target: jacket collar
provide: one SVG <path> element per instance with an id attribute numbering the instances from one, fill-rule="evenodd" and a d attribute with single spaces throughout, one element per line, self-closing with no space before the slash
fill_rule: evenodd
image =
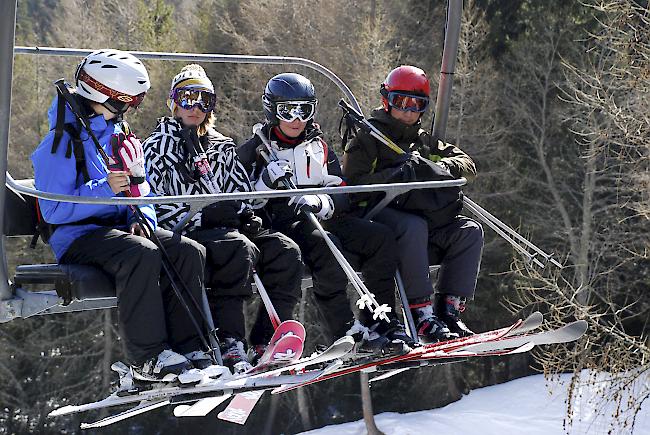
<path id="1" fill-rule="evenodd" d="M 295 138 L 290 138 L 283 134 L 279 127 L 273 127 L 271 130 L 271 139 L 277 141 L 279 146 L 286 148 L 292 148 L 299 144 L 310 140 L 320 136 L 323 134 L 318 124 L 313 122 L 309 122 L 302 134 Z"/>
<path id="2" fill-rule="evenodd" d="M 421 126 L 421 122 L 420 118 L 414 125 L 407 125 L 394 118 L 381 107 L 373 110 L 370 118 L 385 126 L 385 133 L 388 133 L 391 138 L 396 142 L 403 141 L 414 142 L 418 137 Z"/>

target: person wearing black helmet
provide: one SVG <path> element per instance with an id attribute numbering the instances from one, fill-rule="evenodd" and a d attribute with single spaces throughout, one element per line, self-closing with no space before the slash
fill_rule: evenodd
<path id="1" fill-rule="evenodd" d="M 326 195 L 320 194 L 269 200 L 264 209 L 264 215 L 274 228 L 288 235 L 300 246 L 303 260 L 311 271 L 314 285 L 314 295 L 323 316 L 325 328 L 332 339 L 347 334 L 356 338 L 358 352 L 400 352 L 408 350 L 408 344 L 412 342 L 395 316 L 390 312 L 391 322 L 373 320 L 366 309 L 361 311 L 359 320 L 354 320 L 346 290 L 348 279 L 318 231 L 301 211 L 310 211 L 320 220 L 331 238 L 356 267 L 360 267 L 366 284 L 380 304 L 394 305 L 394 274 L 397 266 L 396 243 L 390 229 L 383 225 L 347 215 L 349 201 L 345 194 Z M 264 146 L 260 137 L 256 135 L 238 148 L 238 154 L 255 182 L 255 190 L 283 189 L 283 180 L 291 179 L 298 188 L 344 185 L 339 160 L 331 147 L 324 141 L 322 132 L 314 120 L 318 102 L 313 85 L 306 77 L 295 73 L 283 73 L 271 78 L 267 84 L 262 98 L 266 121 L 261 132 L 270 142 L 279 160 L 268 163 L 258 153 Z"/>
<path id="2" fill-rule="evenodd" d="M 373 218 L 391 227 L 396 233 L 400 259 L 399 266 L 420 339 L 423 343 L 444 340 L 456 335 L 465 336 L 473 334 L 460 318 L 460 313 L 464 310 L 466 301 L 474 296 L 483 243 L 483 231 L 479 223 L 459 214 L 462 207 L 462 192 L 458 189 L 431 189 L 417 191 L 401 196 Z M 431 135 L 421 128 L 421 117 L 429 105 L 430 84 L 425 72 L 419 68 L 405 65 L 390 71 L 380 88 L 382 106 L 372 111 L 369 121 L 402 149 L 405 153 L 399 154 L 364 131 L 359 131 L 356 136 L 346 147 L 344 157 L 344 173 L 352 184 L 364 184 L 453 179 L 463 177 L 471 181 L 476 175 L 475 165 L 470 157 L 456 146 L 432 139 Z M 441 264 L 434 304 L 431 300 L 433 289 L 429 274 L 429 264 Z M 357 203 L 361 214 L 365 213 L 369 200 Z"/>

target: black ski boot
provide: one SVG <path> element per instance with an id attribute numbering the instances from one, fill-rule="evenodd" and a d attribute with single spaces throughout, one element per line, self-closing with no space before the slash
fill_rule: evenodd
<path id="1" fill-rule="evenodd" d="M 427 297 L 427 300 L 417 303 L 410 304 L 410 308 L 415 322 L 419 341 L 426 344 L 449 340 L 460 337 L 459 335 L 451 332 L 447 325 L 434 314 L 432 302 Z"/>
<path id="2" fill-rule="evenodd" d="M 371 330 L 367 327 L 357 320 L 354 320 L 345 335 L 351 336 L 355 342 L 355 346 L 352 353 L 355 357 L 374 356 L 378 356 L 379 357 L 388 355 L 396 351 L 387 337 L 383 336 L 378 333 Z"/>
<path id="3" fill-rule="evenodd" d="M 452 333 L 456 333 L 461 337 L 466 337 L 476 334 L 470 330 L 460 318 L 460 314 L 466 309 L 466 298 L 464 297 L 447 294 L 436 294 L 436 311 L 438 318 L 444 322 Z"/>
<path id="4" fill-rule="evenodd" d="M 220 348 L 222 356 L 223 364 L 231 370 L 233 374 L 239 374 L 243 373 L 251 368 L 243 341 L 240 340 L 235 337 L 226 337 L 222 340 Z"/>
<path id="5" fill-rule="evenodd" d="M 370 330 L 375 332 L 389 339 L 396 347 L 400 345 L 402 346 L 402 353 L 406 353 L 418 345 L 418 341 L 409 336 L 405 328 L 397 318 L 391 318 L 390 322 L 382 321 L 376 323 L 370 327 Z"/>

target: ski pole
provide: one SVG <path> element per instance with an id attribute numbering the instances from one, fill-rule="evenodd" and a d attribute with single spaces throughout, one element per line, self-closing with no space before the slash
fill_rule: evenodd
<path id="1" fill-rule="evenodd" d="M 339 264 L 351 282 L 361 298 L 357 301 L 357 305 L 360 309 L 367 308 L 373 315 L 373 319 L 381 319 L 390 322 L 387 315 L 392 309 L 386 304 L 380 305 L 376 300 L 373 293 L 370 292 L 341 252 L 331 239 L 314 214 L 309 211 L 303 211 L 310 221 L 320 233 Z M 262 124 L 257 123 L 253 127 L 253 133 L 261 139 L 267 150 L 268 154 L 263 152 L 261 154 L 266 162 L 277 160 L 277 157 L 268 140 L 262 131 Z M 292 180 L 283 180 L 283 182 L 288 189 L 296 190 L 297 188 Z"/>
<path id="2" fill-rule="evenodd" d="M 556 266 L 562 268 L 561 264 L 552 258 L 552 254 L 548 254 L 526 239 L 504 223 L 481 207 L 466 196 L 462 200 L 469 210 L 480 220 L 496 232 L 509 243 L 529 261 L 532 261 L 539 266 L 545 268 L 544 264 L 534 257 L 538 254 Z M 360 128 L 385 145 L 398 154 L 403 154 L 407 153 L 369 122 L 365 117 L 349 105 L 345 100 L 341 99 L 338 104 L 344 110 L 344 116 Z M 523 243 L 536 253 L 531 254 L 511 237 L 508 236 L 504 233 L 508 233 Z"/>
<path id="3" fill-rule="evenodd" d="M 187 137 L 185 140 L 188 151 L 192 157 L 195 166 L 208 187 L 211 194 L 216 194 L 221 193 L 218 185 L 215 179 L 204 149 L 198 141 L 194 144 L 187 144 Z M 277 329 L 281 321 L 263 284 L 256 271 L 253 269 L 253 278 L 261 298 L 274 329 Z M 198 151 L 195 146 L 199 147 Z"/>

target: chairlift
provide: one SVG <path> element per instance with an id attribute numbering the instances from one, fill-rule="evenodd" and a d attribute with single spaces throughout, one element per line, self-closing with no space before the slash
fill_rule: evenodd
<path id="1" fill-rule="evenodd" d="M 8 4 L 5 13 L 0 16 L 1 39 L 0 50 L 0 180 L 4 181 L 6 189 L 0 189 L 0 207 L 4 212 L 0 217 L 0 255 L 0 323 L 40 315 L 110 308 L 117 306 L 113 282 L 100 270 L 90 266 L 50 264 L 26 264 L 17 266 L 15 275 L 10 279 L 7 264 L 4 237 L 33 237 L 36 226 L 35 205 L 37 198 L 78 203 L 125 205 L 159 204 L 185 202 L 191 206 L 186 220 L 206 205 L 217 201 L 263 199 L 309 194 L 385 192 L 384 206 L 397 196 L 414 189 L 463 186 L 467 181 L 462 178 L 458 180 L 301 189 L 299 193 L 292 191 L 255 192 L 178 196 L 165 196 L 153 198 L 94 198 L 63 195 L 35 190 L 33 179 L 15 180 L 7 171 L 8 148 L 13 67 L 13 55 L 84 57 L 93 50 L 46 47 L 31 47 L 15 46 L 16 1 Z M 129 51 L 139 59 L 194 62 L 282 65 L 296 65 L 310 68 L 324 75 L 339 88 L 354 110 L 362 115 L 362 109 L 349 87 L 329 69 L 312 60 L 297 57 Z M 435 137 L 444 139 L 459 35 L 462 0 L 450 0 L 437 102 L 432 130 Z M 536 255 L 559 266 L 556 261 L 472 201 L 466 200 L 466 207 L 483 222 L 495 230 L 526 256 L 543 267 Z M 28 287 L 34 284 L 47 284 L 51 290 L 29 291 Z M 398 285 L 404 306 L 408 306 L 399 275 Z M 514 239 L 534 250 L 532 255 Z M 414 330 L 412 319 L 406 319 L 412 334 Z M 307 278 L 303 280 L 303 286 L 310 286 L 311 280 Z"/>

